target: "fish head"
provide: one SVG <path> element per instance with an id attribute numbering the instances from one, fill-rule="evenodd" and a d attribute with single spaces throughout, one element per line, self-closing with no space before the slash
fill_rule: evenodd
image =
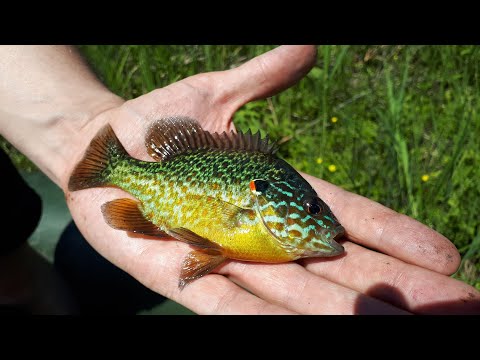
<path id="1" fill-rule="evenodd" d="M 336 256 L 344 252 L 344 248 L 336 241 L 344 235 L 345 231 L 328 206 L 323 200 L 319 198 L 311 186 L 302 184 L 292 184 L 286 181 L 280 181 L 270 182 L 265 180 L 257 179 L 250 182 L 250 188 L 254 197 L 255 206 L 258 215 L 262 220 L 264 225 L 277 240 L 284 249 L 293 254 L 295 258 Z"/>

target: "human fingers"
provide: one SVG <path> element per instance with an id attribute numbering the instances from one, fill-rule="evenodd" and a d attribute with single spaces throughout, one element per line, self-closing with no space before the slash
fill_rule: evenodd
<path id="1" fill-rule="evenodd" d="M 407 314 L 407 312 L 396 307 L 318 276 L 308 271 L 302 266 L 296 263 L 272 264 L 258 264 L 242 262 L 232 262 L 220 269 L 220 273 L 227 275 L 233 281 L 266 301 L 302 314 Z"/>
<path id="2" fill-rule="evenodd" d="M 208 88 L 212 93 L 212 103 L 216 106 L 227 107 L 231 114 L 240 107 L 250 101 L 271 96 L 293 85 L 309 72 L 315 63 L 317 50 L 315 46 L 309 45 L 293 46 L 281 46 L 254 58 L 234 69 L 197 75 L 186 79 L 190 83 L 199 88 Z"/>
<path id="3" fill-rule="evenodd" d="M 179 294 L 178 301 L 192 310 L 200 314 L 225 314 L 276 315 L 292 315 L 298 313 L 278 304 L 271 303 L 266 299 L 260 298 L 237 285 L 225 277 L 217 274 L 212 273 L 192 283 L 188 286 Z"/>
<path id="4" fill-rule="evenodd" d="M 293 85 L 308 73 L 315 63 L 317 51 L 316 47 L 311 45 L 302 45 L 298 46 L 292 45 L 290 46 L 281 46 L 254 58 L 237 68 L 224 72 L 224 78 L 222 82 L 222 87 L 224 87 L 223 98 L 234 102 L 238 107 L 250 101 L 271 96 Z"/>
<path id="5" fill-rule="evenodd" d="M 305 259 L 301 261 L 309 271 L 331 281 L 415 313 L 424 314 L 480 314 L 480 293 L 472 287 L 462 282 L 430 270 L 406 263 L 393 257 L 366 249 L 354 243 L 347 241 L 343 245 L 347 253 L 339 259 Z"/>
<path id="6" fill-rule="evenodd" d="M 345 227 L 347 237 L 354 242 L 387 254 L 411 264 L 417 265 L 447 275 L 453 274 L 457 269 L 460 263 L 460 256 L 456 248 L 447 238 L 423 224 L 407 216 L 398 213 L 378 203 L 359 195 L 344 190 L 327 182 L 306 174 L 302 174 L 318 193 L 321 198 L 329 205 L 341 224 Z"/>

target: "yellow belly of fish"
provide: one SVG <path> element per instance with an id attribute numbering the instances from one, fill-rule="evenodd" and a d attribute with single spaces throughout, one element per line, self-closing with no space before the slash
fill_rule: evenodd
<path id="1" fill-rule="evenodd" d="M 222 247 L 223 256 L 233 259 L 247 261 L 254 261 L 270 263 L 277 263 L 295 260 L 295 256 L 281 247 L 278 241 L 264 225 L 262 221 L 258 218 L 253 210 L 240 213 L 236 216 L 230 216 L 227 209 L 225 209 L 225 203 L 213 199 L 200 201 L 189 196 L 188 201 L 176 201 L 177 206 L 181 205 L 167 217 L 160 217 L 155 215 L 155 208 L 147 205 L 147 212 L 151 221 L 164 230 L 179 228 L 185 228 L 204 238 Z"/>
<path id="2" fill-rule="evenodd" d="M 246 261 L 254 261 L 272 263 L 276 263 L 290 261 L 294 259 L 293 255 L 288 253 L 280 246 L 278 242 L 268 230 L 264 226 L 262 222 L 260 221 L 253 225 L 239 227 L 231 229 L 225 229 L 220 222 L 216 223 L 201 221 L 198 225 L 189 229 L 199 235 L 206 238 L 222 247 L 224 255 L 229 258 Z"/>

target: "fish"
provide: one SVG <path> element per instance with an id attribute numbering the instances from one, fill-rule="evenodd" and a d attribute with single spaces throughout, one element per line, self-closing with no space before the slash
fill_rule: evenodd
<path id="1" fill-rule="evenodd" d="M 338 241 L 346 232 L 329 207 L 317 194 L 310 184 L 290 165 L 277 155 L 278 146 L 266 135 L 263 139 L 259 131 L 211 133 L 203 129 L 195 119 L 182 116 L 172 116 L 155 121 L 146 131 L 145 146 L 152 161 L 143 161 L 130 156 L 117 137 L 110 124 L 106 124 L 93 138 L 83 157 L 75 167 L 69 179 L 68 190 L 75 191 L 98 187 L 115 187 L 124 190 L 134 198 L 120 198 L 105 203 L 100 207 L 105 221 L 113 229 L 146 235 L 161 239 L 179 240 L 194 247 L 183 260 L 178 281 L 180 289 L 213 271 L 227 260 L 234 260 L 267 263 L 282 263 L 310 257 L 332 257 L 344 253 L 344 248 Z"/>

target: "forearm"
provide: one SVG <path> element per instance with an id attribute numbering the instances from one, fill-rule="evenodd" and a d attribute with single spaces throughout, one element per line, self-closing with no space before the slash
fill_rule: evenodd
<path id="1" fill-rule="evenodd" d="M 0 129 L 0 133 L 18 149 L 28 157 L 58 185 L 62 185 L 65 171 L 71 167 L 71 163 L 77 156 L 78 149 L 85 146 L 85 134 L 84 129 L 89 120 L 106 110 L 120 105 L 123 100 L 108 90 L 94 75 L 74 48 L 69 46 L 0 46 Z"/>

